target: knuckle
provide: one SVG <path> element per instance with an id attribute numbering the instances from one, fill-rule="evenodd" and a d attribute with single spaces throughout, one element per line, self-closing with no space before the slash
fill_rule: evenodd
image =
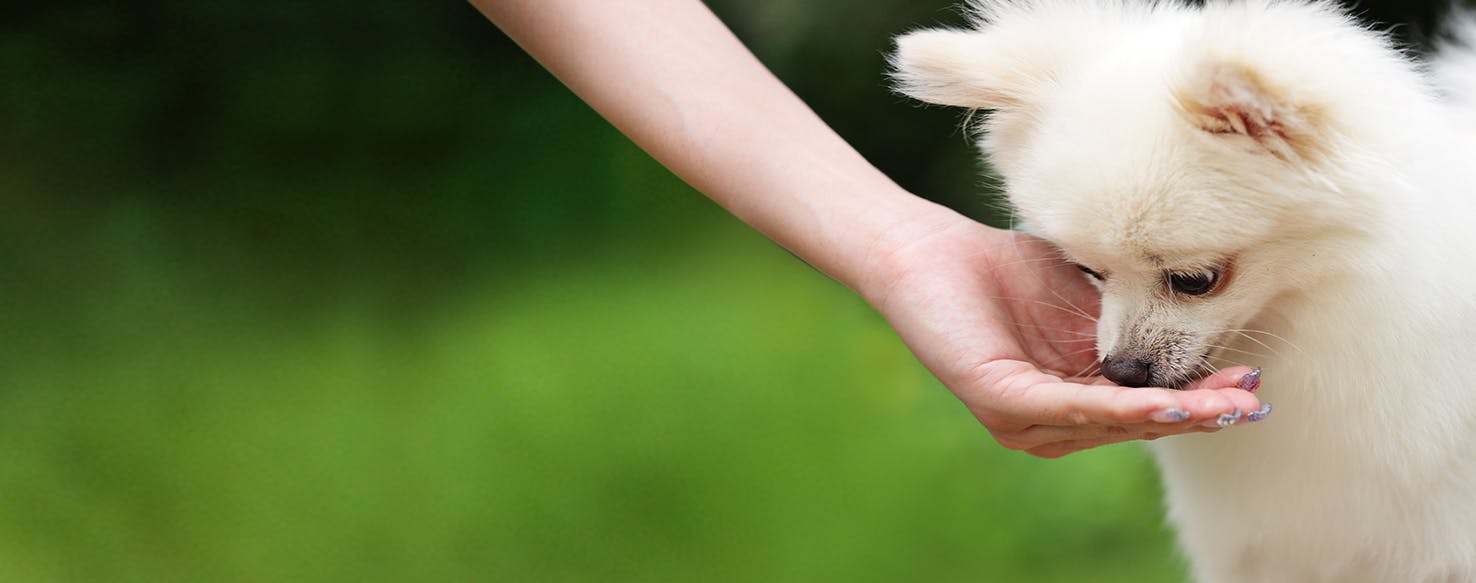
<path id="1" fill-rule="evenodd" d="M 1069 424 L 1076 425 L 1086 425 L 1091 423 L 1091 418 L 1087 413 L 1079 408 L 1074 408 L 1066 413 L 1066 419 Z"/>
<path id="2" fill-rule="evenodd" d="M 1074 450 L 1058 446 L 1043 446 L 1025 451 L 1033 456 L 1045 459 L 1058 459 L 1072 453 Z"/>
<path id="3" fill-rule="evenodd" d="M 1111 418 L 1120 423 L 1135 423 L 1143 421 L 1151 412 L 1184 407 L 1177 399 L 1162 389 L 1144 388 L 1123 390 L 1116 394 L 1111 402 Z"/>
<path id="4" fill-rule="evenodd" d="M 1201 407 L 1207 410 L 1215 410 L 1226 409 L 1233 405 L 1226 397 L 1212 391 L 1208 392 L 1201 401 Z"/>
<path id="5" fill-rule="evenodd" d="M 997 433 L 992 435 L 998 443 L 1007 449 L 1018 451 L 1025 451 L 1030 449 L 1034 445 L 1022 439 L 1017 435 L 1005 433 Z"/>
<path id="6" fill-rule="evenodd" d="M 979 409 L 974 411 L 975 418 L 984 426 L 992 431 L 1001 430 L 1005 428 L 1009 423 L 1007 419 L 1002 415 L 992 410 L 984 409 Z"/>

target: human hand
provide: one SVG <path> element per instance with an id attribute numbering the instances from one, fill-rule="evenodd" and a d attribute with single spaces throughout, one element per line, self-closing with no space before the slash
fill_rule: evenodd
<path id="1" fill-rule="evenodd" d="M 1026 235 L 990 228 L 948 210 L 894 229 L 879 240 L 867 262 L 871 269 L 859 290 L 892 325 L 921 362 L 961 399 L 1001 445 L 1049 459 L 1107 444 L 1186 433 L 1215 431 L 1262 407 L 1253 392 L 1235 387 L 1252 369 L 1240 366 L 1221 370 L 1181 389 L 1118 387 L 1099 375 L 1094 347 L 1098 291 L 1048 243 Z"/>
<path id="2" fill-rule="evenodd" d="M 1095 291 L 1045 243 L 984 226 L 906 193 L 849 146 L 773 76 L 700 1 L 661 3 L 606 3 L 575 0 L 473 0 L 474 4 L 620 129 L 669 168 L 749 224 L 861 294 L 888 319 L 921 362 L 950 388 L 1003 445 L 1049 458 L 1113 442 L 1206 430 L 1201 424 L 1237 410 L 1256 411 L 1259 403 L 1251 392 L 1225 388 L 1248 371 L 1242 367 L 1221 371 L 1193 385 L 1205 390 L 1124 389 L 1093 375 Z"/>

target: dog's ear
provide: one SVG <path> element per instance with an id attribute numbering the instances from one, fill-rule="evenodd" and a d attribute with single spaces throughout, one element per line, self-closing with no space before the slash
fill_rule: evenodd
<path id="1" fill-rule="evenodd" d="M 1204 131 L 1237 139 L 1248 139 L 1273 155 L 1288 161 L 1312 161 L 1324 155 L 1327 146 L 1322 110 L 1316 104 L 1300 102 L 1295 95 L 1275 85 L 1246 65 L 1227 60 L 1210 60 L 1188 71 L 1175 88 L 1174 97 L 1179 110 L 1191 124 Z"/>
<path id="2" fill-rule="evenodd" d="M 1040 86 L 1050 78 L 1051 68 L 1048 63 L 1054 51 L 1037 43 L 1029 43 L 999 31 L 926 29 L 905 34 L 896 38 L 896 51 L 890 56 L 891 74 L 898 92 L 928 103 L 978 109 L 1001 109 L 1014 107 L 1030 101 Z"/>

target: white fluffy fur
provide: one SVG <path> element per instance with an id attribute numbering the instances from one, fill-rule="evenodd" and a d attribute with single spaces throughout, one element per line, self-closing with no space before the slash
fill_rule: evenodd
<path id="1" fill-rule="evenodd" d="M 1199 581 L 1476 581 L 1476 223 L 1476 53 L 1458 43 L 1423 70 L 1330 4 L 1297 2 L 1213 2 L 1203 8 L 1148 2 L 1037 0 L 974 5 L 973 29 L 919 31 L 900 37 L 893 63 L 900 90 L 923 101 L 991 111 L 981 148 L 1001 175 L 1020 224 L 1055 242 L 1074 260 L 1106 274 L 1098 351 L 1160 350 L 1171 337 L 1180 351 L 1208 347 L 1218 364 L 1241 362 L 1264 367 L 1263 400 L 1276 403 L 1275 415 L 1258 424 L 1156 441 L 1170 516 Z M 1163 286 L 1163 272 L 1234 261 L 1235 272 L 1222 291 L 1204 298 L 1173 297 Z M 1165 365 L 1188 362 L 1183 354 L 1157 354 Z M 1250 339 L 1224 329 L 1259 329 Z M 1466 24 L 1465 40 L 1476 39 L 1476 28 Z"/>

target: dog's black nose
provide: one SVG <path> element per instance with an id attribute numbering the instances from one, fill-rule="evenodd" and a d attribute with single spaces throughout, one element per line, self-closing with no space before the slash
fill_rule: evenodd
<path id="1" fill-rule="evenodd" d="M 1120 385 L 1128 387 L 1143 387 L 1149 384 L 1151 365 L 1149 361 L 1133 357 L 1112 355 L 1104 359 L 1101 367 L 1103 375 L 1108 379 Z"/>

